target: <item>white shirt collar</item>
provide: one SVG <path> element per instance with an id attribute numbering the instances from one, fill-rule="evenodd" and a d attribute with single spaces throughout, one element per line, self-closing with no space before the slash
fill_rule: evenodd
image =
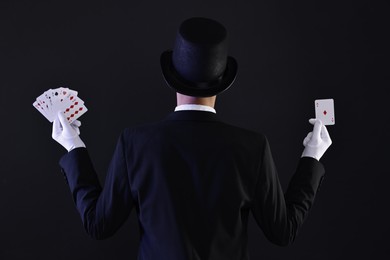
<path id="1" fill-rule="evenodd" d="M 216 113 L 216 110 L 212 107 L 203 105 L 193 104 L 182 104 L 184 105 L 180 105 L 175 108 L 175 112 L 177 111 L 190 110 L 205 111 L 209 112 Z"/>

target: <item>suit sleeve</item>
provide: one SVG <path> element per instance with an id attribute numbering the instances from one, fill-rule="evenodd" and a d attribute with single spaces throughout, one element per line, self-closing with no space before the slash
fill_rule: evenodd
<path id="1" fill-rule="evenodd" d="M 265 141 L 262 161 L 260 166 L 258 179 L 255 192 L 255 197 L 252 211 L 255 219 L 269 241 L 280 246 L 285 246 L 293 242 L 309 211 L 313 204 L 316 195 L 325 173 L 323 166 L 320 162 L 312 158 L 306 157 L 301 158 L 295 173 L 291 179 L 285 194 L 283 192 L 274 163 L 267 139 Z"/>
<path id="2" fill-rule="evenodd" d="M 112 158 L 106 177 L 103 189 L 100 184 L 89 155 L 86 148 L 78 148 L 73 150 L 61 158 L 60 163 L 61 168 L 66 178 L 75 204 L 80 215 L 85 229 L 89 236 L 96 239 L 104 239 L 114 234 L 117 230 L 126 220 L 133 206 L 133 202 L 129 184 L 124 147 L 123 135 L 121 135 Z"/>

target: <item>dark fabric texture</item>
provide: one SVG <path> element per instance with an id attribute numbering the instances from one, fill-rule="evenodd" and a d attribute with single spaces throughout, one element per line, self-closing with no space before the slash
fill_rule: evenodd
<path id="1" fill-rule="evenodd" d="M 137 211 L 141 233 L 140 237 L 139 260 L 183 260 L 227 259 L 238 260 L 249 259 L 247 248 L 247 224 L 250 211 L 267 238 L 273 243 L 284 246 L 293 242 L 313 203 L 325 172 L 322 164 L 313 158 L 304 157 L 300 159 L 296 170 L 285 193 L 283 192 L 273 160 L 268 142 L 264 135 L 223 123 L 213 113 L 197 111 L 179 111 L 171 114 L 163 121 L 148 125 L 125 129 L 120 137 L 105 179 L 104 188 L 100 185 L 86 148 L 78 148 L 61 157 L 60 165 L 69 185 L 76 206 L 88 234 L 95 239 L 103 239 L 112 235 L 124 222 L 133 208 Z"/>

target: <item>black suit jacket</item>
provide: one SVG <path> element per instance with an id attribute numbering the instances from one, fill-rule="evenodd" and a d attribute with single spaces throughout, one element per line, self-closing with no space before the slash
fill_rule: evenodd
<path id="1" fill-rule="evenodd" d="M 69 184 L 71 192 L 87 233 L 94 238 L 102 239 L 110 236 L 122 225 L 134 207 L 137 213 L 141 232 L 139 254 L 139 260 L 166 260 L 231 259 L 237 260 L 248 259 L 247 244 L 247 224 L 250 211 L 267 238 L 272 242 L 279 245 L 287 245 L 293 241 L 312 205 L 324 173 L 324 169 L 321 163 L 311 158 L 301 158 L 285 194 L 281 187 L 268 143 L 264 135 L 223 123 L 213 113 L 197 111 L 182 111 L 172 113 L 167 119 L 155 124 L 126 129 L 121 134 L 106 177 L 104 187 L 101 187 L 86 149 L 80 148 L 73 150 L 60 159 L 60 164 Z"/>

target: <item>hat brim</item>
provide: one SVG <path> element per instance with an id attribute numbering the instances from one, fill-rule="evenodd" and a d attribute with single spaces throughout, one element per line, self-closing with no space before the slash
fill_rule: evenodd
<path id="1" fill-rule="evenodd" d="M 193 86 L 179 77 L 176 72 L 172 64 L 172 51 L 169 50 L 162 53 L 160 60 L 163 75 L 165 80 L 167 84 L 177 92 L 184 95 L 199 97 L 208 97 L 216 95 L 221 93 L 228 89 L 233 83 L 236 77 L 237 73 L 237 63 L 234 58 L 229 56 L 227 59 L 227 63 L 225 71 L 220 80 L 214 82 L 206 83 L 202 83 L 202 88 L 197 87 Z"/>

